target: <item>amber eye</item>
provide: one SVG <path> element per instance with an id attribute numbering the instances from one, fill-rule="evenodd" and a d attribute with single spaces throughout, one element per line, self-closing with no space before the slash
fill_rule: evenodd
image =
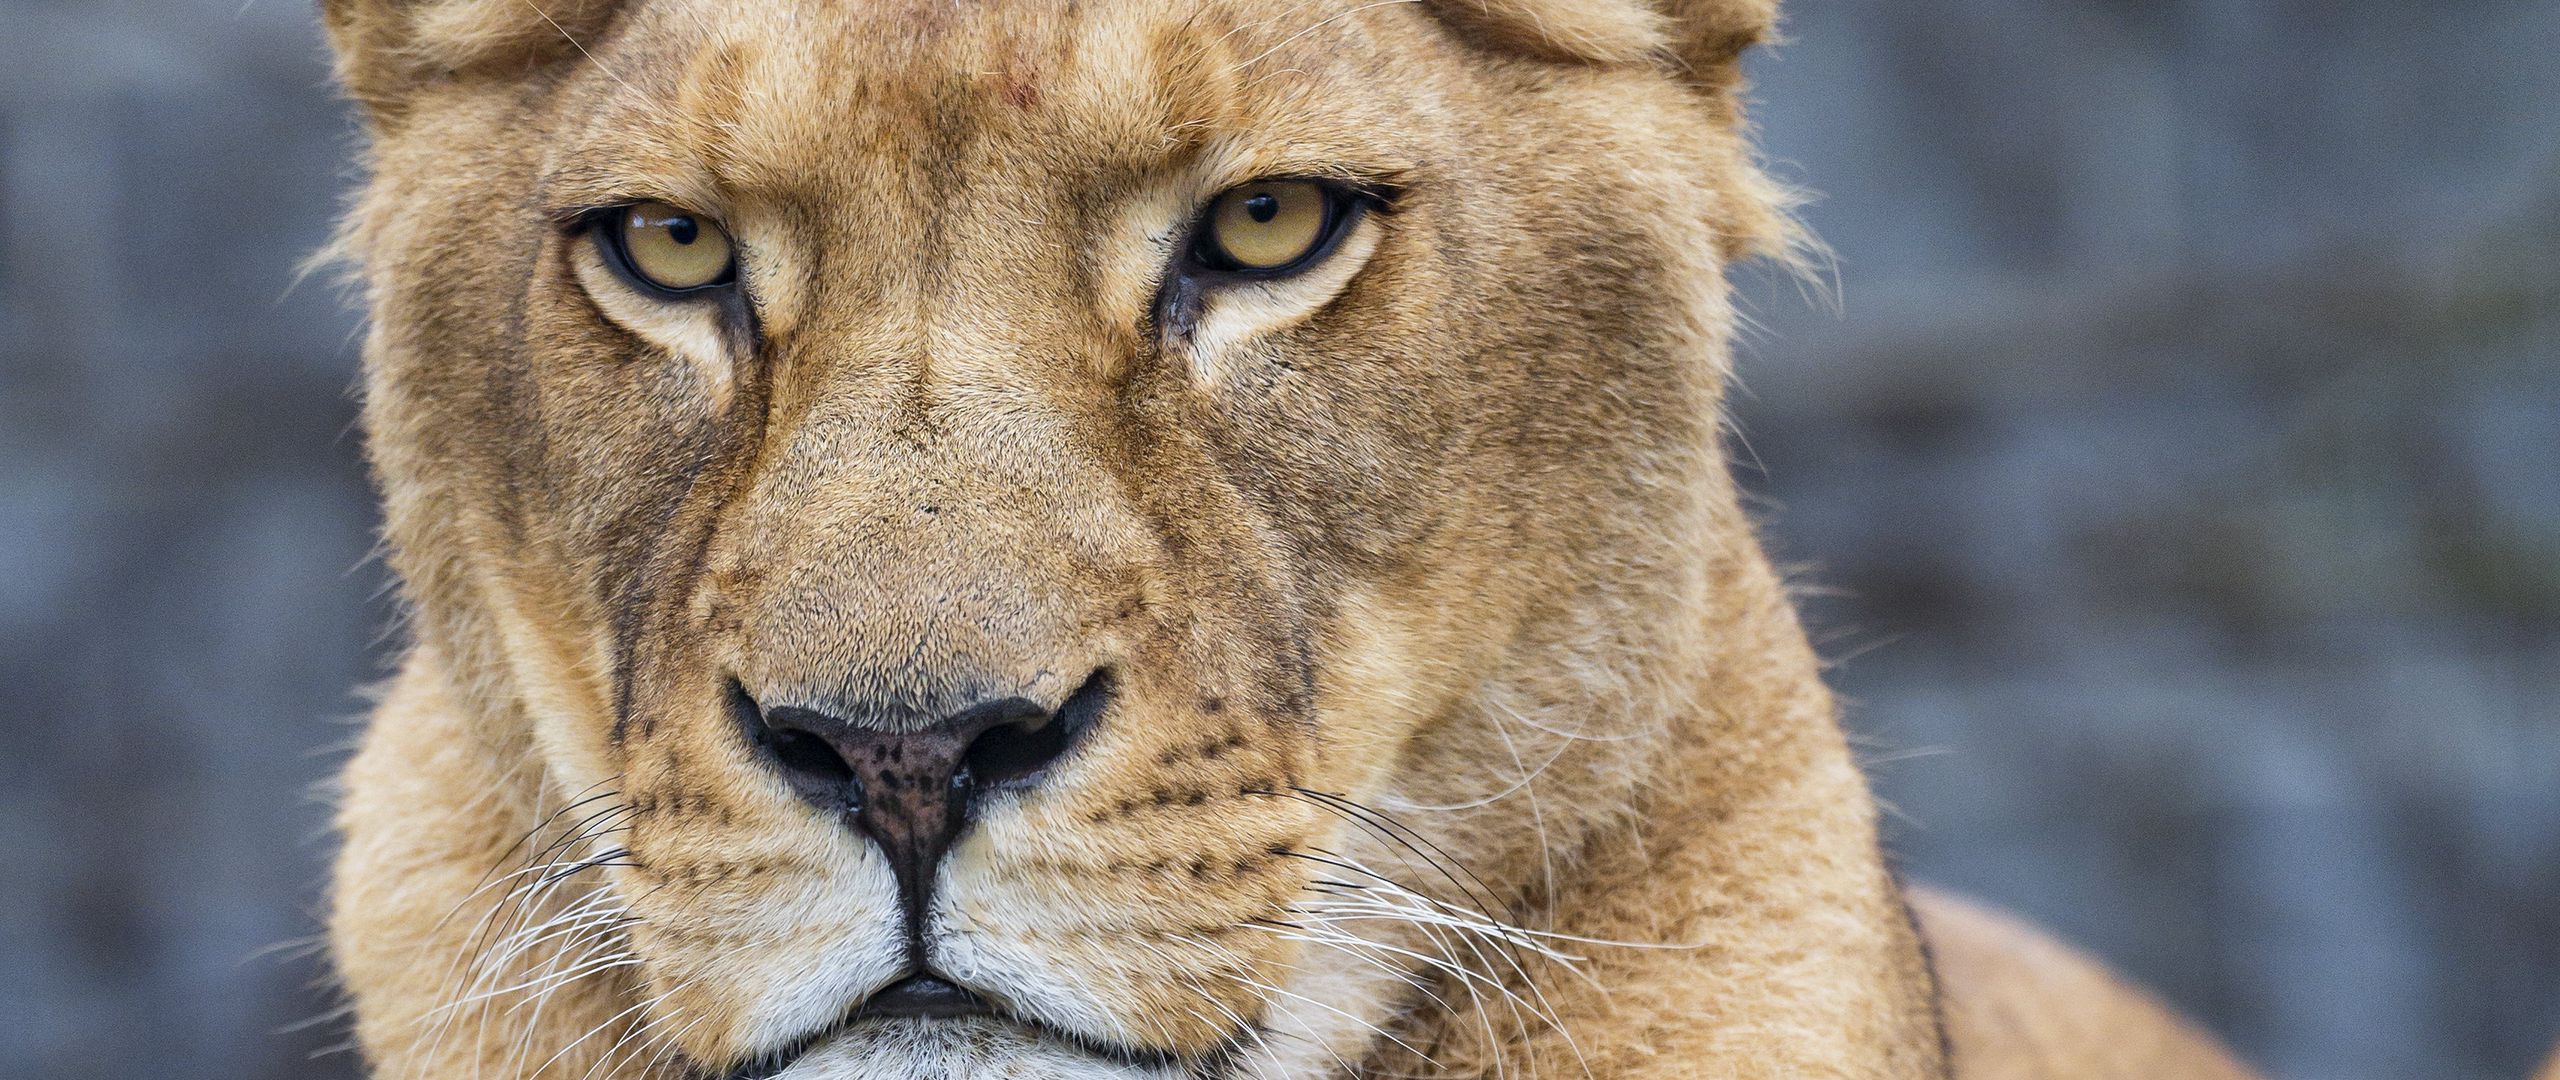
<path id="1" fill-rule="evenodd" d="M 1306 180 L 1273 180 L 1248 183 L 1225 191 L 1211 203 L 1202 226 L 1198 256 L 1210 269 L 1266 273 L 1290 269 L 1323 248 L 1341 217 L 1345 200 L 1325 185 Z"/>
<path id="2" fill-rule="evenodd" d="M 735 277 L 732 241 L 718 225 L 705 218 L 664 202 L 642 202 L 613 212 L 607 224 L 611 241 L 629 272 L 643 284 L 668 293 L 683 293 L 725 284 Z"/>

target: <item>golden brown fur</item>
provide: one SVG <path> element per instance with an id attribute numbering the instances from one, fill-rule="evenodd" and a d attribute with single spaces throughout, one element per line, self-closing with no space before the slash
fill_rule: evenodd
<path id="1" fill-rule="evenodd" d="M 1765 0 L 1091 3 L 1068 0 L 325 0 L 344 80 L 372 117 L 371 177 L 347 229 L 369 296 L 365 426 L 416 640 L 347 773 L 332 936 L 368 1059 L 384 1077 L 714 1076 L 827 1032 L 784 1076 L 1927 1077 L 1945 1074 L 1936 991 L 1813 656 L 1728 480 L 1716 433 L 1732 325 L 1723 268 L 1789 243 L 1780 199 L 1750 162 L 1736 62 L 1775 17 Z M 945 714 L 994 689 L 1056 708 L 1090 671 L 1112 676 L 1109 711 L 1044 781 L 982 806 L 913 914 L 864 836 L 797 799 L 740 736 L 734 701 Z M 1224 186 L 1269 175 L 1357 179 L 1397 193 L 1303 279 L 1178 298 L 1164 269 L 1192 213 Z M 1947 923 L 1960 1055 L 1977 1072 L 1970 1000 L 2032 1002 L 2018 980 L 2062 988 L 2021 1075 L 2134 1076 L 2051 1042 L 2082 1004 L 2182 1037 L 2099 975 L 1956 913 Z M 637 199 L 673 202 L 726 223 L 743 253 L 738 308 L 663 305 L 617 286 L 574 220 Z M 901 964 L 899 933 L 1018 1019 L 929 1028 L 839 1022 Z"/>
<path id="2" fill-rule="evenodd" d="M 2184 1080 L 2247 1080 L 2252 1075 L 2206 1034 L 2172 1014 L 2147 995 L 2122 983 L 2091 959 L 2006 916 L 1932 890 L 1918 889 L 1912 895 L 1914 910 L 1931 945 L 1956 1072 L 1967 1080 L 2040 1080 L 2059 1077 L 2122 1080 L 2174 1077 Z"/>

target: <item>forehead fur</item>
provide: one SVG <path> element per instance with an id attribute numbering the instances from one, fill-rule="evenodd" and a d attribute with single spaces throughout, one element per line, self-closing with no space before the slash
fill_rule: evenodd
<path id="1" fill-rule="evenodd" d="M 655 194 L 707 206 L 790 195 L 885 195 L 896 188 L 929 188 L 936 196 L 1025 173 L 1140 171 L 1222 148 L 1240 137 L 1258 140 L 1241 170 L 1393 168 L 1394 114 L 1370 88 L 1390 70 L 1374 25 L 1396 17 L 1322 11 L 1249 15 L 1223 5 L 1083 4 L 1059 0 L 956 4 L 935 0 L 846 9 L 799 0 L 741 5 L 714 0 L 674 0 L 633 12 L 582 78 L 588 102 L 560 152 L 544 196 L 559 208 Z"/>

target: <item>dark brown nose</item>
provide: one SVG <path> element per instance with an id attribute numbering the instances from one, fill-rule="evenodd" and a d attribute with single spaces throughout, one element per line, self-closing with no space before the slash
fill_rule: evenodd
<path id="1" fill-rule="evenodd" d="M 873 703 L 841 714 L 788 705 L 764 707 L 733 682 L 731 703 L 751 743 L 804 801 L 845 818 L 875 841 L 888 857 L 911 915 L 922 912 L 938 864 L 965 825 L 975 800 L 989 791 L 1035 784 L 1104 710 L 1112 691 L 1110 673 L 1098 670 L 1054 712 L 1024 697 L 1004 697 L 980 702 L 938 718 L 896 701 Z"/>

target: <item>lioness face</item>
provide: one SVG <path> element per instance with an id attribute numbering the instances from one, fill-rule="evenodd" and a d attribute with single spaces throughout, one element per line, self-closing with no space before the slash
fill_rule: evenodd
<path id="1" fill-rule="evenodd" d="M 1731 138 L 1705 101 L 1650 65 L 1576 66 L 1500 54 L 1412 5 L 658 1 L 620 11 L 575 61 L 517 79 L 429 88 L 383 136 L 359 226 L 378 292 L 367 411 L 405 573 L 426 602 L 487 621 L 556 794 L 608 797 L 583 809 L 634 990 L 627 1018 L 686 1069 L 751 1076 L 1093 1075 L 1245 1069 L 1366 1034 L 1375 1003 L 1312 988 L 1359 956 L 1320 942 L 1309 915 L 1364 888 L 1382 828 L 1356 806 L 1388 796 L 1463 805 L 1515 776 L 1468 767 L 1501 750 L 1455 722 L 1498 682 L 1522 709 L 1604 708 L 1615 675 L 1538 654 L 1560 640 L 1602 656 L 1712 496 Z M 1446 835 L 1467 856 L 1528 844 L 1518 827 Z"/>

